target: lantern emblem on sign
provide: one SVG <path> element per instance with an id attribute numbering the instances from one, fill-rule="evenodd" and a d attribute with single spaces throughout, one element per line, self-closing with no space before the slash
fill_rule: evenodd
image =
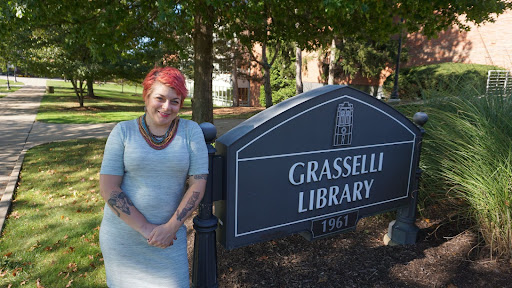
<path id="1" fill-rule="evenodd" d="M 352 141 L 353 117 L 353 113 L 354 109 L 352 104 L 348 102 L 343 103 L 338 105 L 336 118 L 336 122 L 334 134 L 334 146 L 350 145 Z"/>

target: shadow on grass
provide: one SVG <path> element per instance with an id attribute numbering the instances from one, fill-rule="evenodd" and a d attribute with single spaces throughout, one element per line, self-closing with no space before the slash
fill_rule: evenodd
<path id="1" fill-rule="evenodd" d="M 97 186 L 97 175 L 102 157 L 101 153 L 106 140 L 76 140 L 74 141 L 53 143 L 34 147 L 26 155 L 13 207 L 0 243 L 2 250 L 13 255 L 9 257 L 0 258 L 2 269 L 9 271 L 9 275 L 0 279 L 0 286 L 9 283 L 17 287 L 24 281 L 28 284 L 35 284 L 36 279 L 40 279 L 41 285 L 45 287 L 65 287 L 72 282 L 74 287 L 107 287 L 104 283 L 103 261 L 98 241 L 103 205 Z"/>

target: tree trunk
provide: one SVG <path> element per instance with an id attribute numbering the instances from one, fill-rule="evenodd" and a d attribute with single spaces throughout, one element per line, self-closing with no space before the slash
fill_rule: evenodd
<path id="1" fill-rule="evenodd" d="M 6 71 L 7 79 L 6 77 L 7 81 L 7 89 L 10 90 L 11 88 L 10 89 L 9 75 L 9 71 L 8 64 L 6 64 L 6 69 L 7 73 Z"/>
<path id="2" fill-rule="evenodd" d="M 235 53 L 232 55 L 234 55 L 232 63 L 233 63 L 232 67 L 232 71 L 231 75 L 232 79 L 232 86 L 233 94 L 232 92 L 233 102 L 233 106 L 238 108 L 239 104 L 238 84 L 237 69 L 238 69 L 237 64 L 238 61 L 236 59 Z"/>
<path id="3" fill-rule="evenodd" d="M 73 87 L 78 100 L 79 100 L 80 96 L 79 98 L 79 93 L 76 81 L 75 79 L 71 78 L 70 81 L 71 82 Z"/>
<path id="4" fill-rule="evenodd" d="M 377 98 L 378 96 L 379 85 L 375 85 L 374 87 L 373 85 L 373 97 Z"/>
<path id="5" fill-rule="evenodd" d="M 266 43 L 262 43 L 262 61 L 264 72 L 263 78 L 264 80 L 264 88 L 266 109 L 267 108 L 271 107 L 273 104 L 272 99 L 272 95 L 270 77 L 270 72 L 271 66 L 269 65 L 266 50 Z"/>
<path id="6" fill-rule="evenodd" d="M 198 123 L 208 122 L 213 123 L 213 111 L 212 88 L 213 58 L 213 25 L 212 21 L 213 17 L 213 7 L 206 4 L 206 7 L 203 7 L 211 17 L 207 16 L 202 16 L 204 13 L 196 13 L 194 21 L 194 65 L 194 92 L 192 104 L 192 120 Z"/>
<path id="7" fill-rule="evenodd" d="M 296 64 L 295 62 L 296 68 L 296 93 L 297 95 L 303 93 L 302 71 L 302 52 L 300 48 L 300 47 L 297 46 L 296 49 Z"/>
<path id="8" fill-rule="evenodd" d="M 336 46 L 335 39 L 333 39 L 331 45 L 330 49 L 329 66 L 328 84 L 333 86 L 334 82 L 334 72 L 336 57 L 335 58 L 336 52 Z"/>
<path id="9" fill-rule="evenodd" d="M 84 107 L 83 91 L 82 87 L 83 85 L 83 81 L 78 79 L 80 87 L 78 87 L 76 79 L 71 78 L 70 80 L 72 84 L 76 95 L 79 103 L 80 107 Z"/>
<path id="10" fill-rule="evenodd" d="M 92 79 L 88 79 L 86 80 L 87 86 L 87 91 L 88 89 L 87 96 L 90 97 L 95 97 L 94 92 L 93 86 L 94 82 L 94 80 Z"/>
<path id="11" fill-rule="evenodd" d="M 79 86 L 80 98 L 79 96 L 80 107 L 84 107 L 84 89 L 83 84 L 84 82 L 81 78 L 79 81 L 80 86 L 79 84 Z"/>

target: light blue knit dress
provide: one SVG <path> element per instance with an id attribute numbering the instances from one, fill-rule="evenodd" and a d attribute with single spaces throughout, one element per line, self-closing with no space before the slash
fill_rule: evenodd
<path id="1" fill-rule="evenodd" d="M 167 222 L 175 212 L 184 194 L 184 185 L 188 175 L 208 174 L 208 156 L 203 134 L 198 124 L 185 118 L 180 120 L 176 135 L 170 145 L 161 150 L 155 150 L 148 145 L 140 133 L 136 120 L 120 122 L 112 131 L 107 141 L 100 173 L 110 175 L 123 175 L 121 188 L 131 200 L 136 208 L 153 224 L 162 224 Z M 145 238 L 122 221 L 106 204 L 100 232 L 100 243 L 106 270 L 107 284 L 110 288 L 189 287 L 189 271 L 188 267 L 186 227 L 182 226 L 178 231 L 173 245 L 165 249 L 149 246 Z"/>

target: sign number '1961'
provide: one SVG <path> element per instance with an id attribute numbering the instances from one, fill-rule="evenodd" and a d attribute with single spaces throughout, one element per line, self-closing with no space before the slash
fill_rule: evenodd
<path id="1" fill-rule="evenodd" d="M 343 230 L 355 227 L 358 217 L 358 211 L 353 211 L 353 212 L 335 215 L 327 218 L 323 218 L 318 220 L 312 221 L 312 226 L 311 230 L 314 238 L 315 238 L 327 235 Z"/>

